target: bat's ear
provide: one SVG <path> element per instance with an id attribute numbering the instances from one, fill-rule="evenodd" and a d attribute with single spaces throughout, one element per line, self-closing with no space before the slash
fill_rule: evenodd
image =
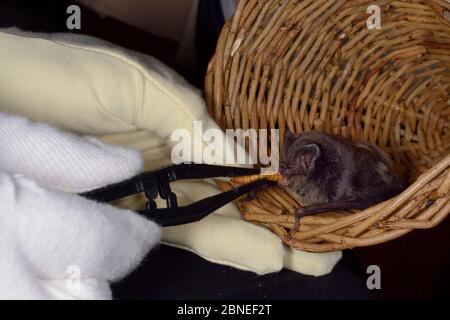
<path id="1" fill-rule="evenodd" d="M 313 170 L 315 166 L 316 160 L 320 157 L 321 153 L 319 146 L 316 144 L 309 144 L 301 147 L 299 150 L 300 163 L 303 168 L 306 175 Z"/>
<path id="2" fill-rule="evenodd" d="M 288 129 L 285 134 L 284 147 L 285 153 L 287 149 L 288 151 L 289 146 L 293 143 L 297 136 Z"/>

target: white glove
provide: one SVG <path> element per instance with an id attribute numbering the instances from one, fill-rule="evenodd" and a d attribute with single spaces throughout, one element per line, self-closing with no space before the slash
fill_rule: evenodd
<path id="1" fill-rule="evenodd" d="M 104 144 L 92 138 L 83 138 L 72 134 L 61 132 L 43 124 L 31 123 L 27 119 L 0 114 L 0 299 L 41 299 L 45 298 L 82 299 L 111 299 L 109 283 L 123 277 L 137 266 L 146 253 L 159 241 L 161 231 L 157 225 L 133 212 L 88 200 L 76 194 L 126 179 L 138 173 L 142 167 L 142 159 L 138 152 Z"/>

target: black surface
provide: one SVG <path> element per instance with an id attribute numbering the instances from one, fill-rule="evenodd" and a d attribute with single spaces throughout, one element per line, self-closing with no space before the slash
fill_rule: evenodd
<path id="1" fill-rule="evenodd" d="M 38 32 L 67 32 L 66 24 L 66 20 L 69 15 L 65 13 L 68 5 L 73 4 L 69 1 L 63 0 L 48 0 L 34 1 L 12 0 L 0 0 L 0 27 L 19 27 L 24 30 L 28 30 Z"/>
<path id="2" fill-rule="evenodd" d="M 13 27 L 17 27 L 25 31 L 42 32 L 63 32 L 68 33 L 83 34 L 96 37 L 126 48 L 150 55 L 171 66 L 178 72 L 187 78 L 192 77 L 190 74 L 183 74 L 182 70 L 178 69 L 174 65 L 174 60 L 177 44 L 170 40 L 155 36 L 140 29 L 126 24 L 112 18 L 99 16 L 98 14 L 75 1 L 65 0 L 41 0 L 37 1 L 21 0 L 0 0 L 0 28 Z M 66 13 L 67 7 L 73 4 L 78 5 L 81 9 L 81 30 L 68 30 L 66 25 L 67 19 L 70 15 Z"/>
<path id="3" fill-rule="evenodd" d="M 196 49 L 199 59 L 197 76 L 192 78 L 192 83 L 200 88 L 204 88 L 204 79 L 207 69 L 208 64 L 214 53 L 216 48 L 217 41 L 219 37 L 222 27 L 225 23 L 221 7 L 220 0 L 199 0 L 198 11 L 196 26 Z"/>
<path id="4" fill-rule="evenodd" d="M 187 251 L 163 245 L 151 252 L 144 262 L 137 270 L 117 284 L 113 284 L 113 294 L 116 299 L 376 299 L 377 293 L 367 289 L 364 279 L 359 278 L 345 267 L 346 262 L 341 260 L 330 274 L 320 277 L 307 276 L 285 269 L 279 272 L 261 276 L 229 267 L 211 263 Z"/>

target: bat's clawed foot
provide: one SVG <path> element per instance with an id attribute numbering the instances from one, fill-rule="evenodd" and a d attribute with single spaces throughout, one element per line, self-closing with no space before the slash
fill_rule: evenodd
<path id="1" fill-rule="evenodd" d="M 290 238 L 293 239 L 295 235 L 295 234 L 299 229 L 300 225 L 300 221 L 302 217 L 303 217 L 308 214 L 307 213 L 304 207 L 299 207 L 295 212 L 295 222 L 293 227 L 290 231 Z"/>

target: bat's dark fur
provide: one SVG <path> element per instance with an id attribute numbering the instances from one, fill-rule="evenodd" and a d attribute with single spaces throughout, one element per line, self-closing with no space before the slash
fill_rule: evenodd
<path id="1" fill-rule="evenodd" d="M 280 172 L 284 178 L 280 184 L 297 197 L 300 203 L 305 206 L 298 209 L 296 213 L 296 222 L 293 232 L 298 228 L 299 219 L 303 216 L 328 211 L 346 209 L 364 209 L 395 196 L 404 189 L 404 184 L 396 173 L 392 170 L 390 157 L 376 146 L 366 142 L 345 139 L 332 135 L 315 131 L 311 131 L 296 136 L 291 133 L 286 133 L 285 144 L 285 155 L 280 167 Z"/>

